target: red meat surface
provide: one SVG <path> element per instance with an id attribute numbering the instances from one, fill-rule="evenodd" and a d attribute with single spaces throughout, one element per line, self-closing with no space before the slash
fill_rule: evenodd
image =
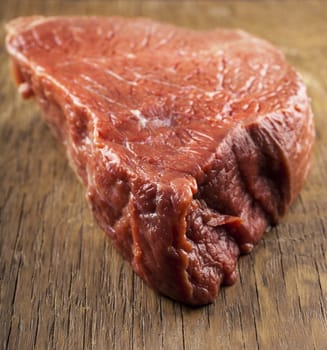
<path id="1" fill-rule="evenodd" d="M 308 172 L 314 135 L 311 110 L 305 87 L 300 77 L 286 61 L 282 53 L 270 44 L 242 31 L 219 29 L 201 32 L 143 19 L 87 17 L 27 17 L 14 20 L 8 24 L 6 40 L 19 90 L 24 97 L 34 96 L 41 108 L 43 116 L 65 147 L 72 166 L 87 189 L 87 196 L 96 220 L 134 270 L 155 290 L 184 303 L 198 305 L 213 302 L 221 284 L 231 284 L 235 281 L 238 255 L 250 251 L 269 226 L 277 223 L 301 189 Z"/>

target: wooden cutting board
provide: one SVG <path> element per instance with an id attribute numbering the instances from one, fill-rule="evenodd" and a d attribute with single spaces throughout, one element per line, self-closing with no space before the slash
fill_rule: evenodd
<path id="1" fill-rule="evenodd" d="M 223 289 L 213 305 L 192 309 L 155 294 L 132 271 L 130 267 L 116 252 L 109 241 L 95 224 L 86 203 L 83 189 L 70 169 L 63 151 L 40 118 L 39 111 L 33 101 L 21 101 L 9 76 L 8 58 L 2 43 L 0 51 L 0 337 L 2 349 L 226 349 L 327 349 L 327 261 L 326 257 L 327 235 L 327 1 L 175 1 L 130 1 L 14 0 L 0 2 L 1 30 L 1 43 L 4 37 L 3 24 L 11 18 L 22 15 L 40 14 L 51 15 L 90 14 L 136 16 L 146 16 L 194 28 L 239 27 L 269 40 L 282 49 L 291 63 L 302 73 L 312 99 L 317 132 L 312 169 L 305 188 L 282 223 L 268 233 L 251 254 L 241 258 L 239 264 L 239 280 L 235 286 Z"/>

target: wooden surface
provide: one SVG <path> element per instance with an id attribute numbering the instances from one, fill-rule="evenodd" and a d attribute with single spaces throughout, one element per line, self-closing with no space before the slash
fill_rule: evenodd
<path id="1" fill-rule="evenodd" d="M 0 46 L 0 292 L 0 340 L 2 349 L 213 349 L 327 349 L 327 262 L 326 258 L 327 230 L 327 1 L 192 1 L 84 1 L 2 0 L 0 4 L 1 28 L 1 42 L 3 42 L 3 23 L 17 15 L 44 14 L 119 14 L 127 16 L 143 15 L 196 28 L 209 28 L 217 26 L 240 27 L 269 40 L 283 49 L 288 59 L 302 74 L 308 86 L 316 119 L 317 137 L 311 173 L 305 188 L 285 219 L 278 227 L 269 232 L 251 254 L 240 259 L 238 284 L 222 290 L 215 304 L 193 310 L 155 294 L 133 273 L 129 265 L 123 261 L 93 221 L 84 196 L 84 191 L 67 164 L 64 154 L 39 116 L 39 110 L 33 101 L 22 101 L 9 77 L 8 58 L 3 46 Z"/>

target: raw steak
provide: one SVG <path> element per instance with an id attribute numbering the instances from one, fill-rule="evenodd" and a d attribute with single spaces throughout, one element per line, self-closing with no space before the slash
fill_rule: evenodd
<path id="1" fill-rule="evenodd" d="M 307 175 L 314 134 L 310 105 L 305 88 L 299 76 L 286 62 L 281 52 L 268 43 L 242 31 L 221 29 L 199 32 L 143 19 L 84 17 L 29 17 L 13 20 L 7 27 L 7 48 L 11 55 L 19 90 L 24 97 L 34 96 L 40 105 L 45 119 L 65 146 L 72 165 L 87 189 L 87 196 L 97 221 L 136 272 L 155 290 L 180 301 L 196 305 L 213 302 L 221 284 L 233 284 L 236 278 L 236 265 L 239 254 L 249 252 L 260 239 L 267 227 L 278 222 L 300 190 Z"/>

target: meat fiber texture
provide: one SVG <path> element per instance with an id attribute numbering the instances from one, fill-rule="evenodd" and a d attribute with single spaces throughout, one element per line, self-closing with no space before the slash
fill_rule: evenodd
<path id="1" fill-rule="evenodd" d="M 237 260 L 240 253 L 249 253 L 268 227 L 277 223 L 301 189 L 308 172 L 314 135 L 310 102 L 301 78 L 286 61 L 282 53 L 270 44 L 243 31 L 219 29 L 204 32 L 191 30 L 140 18 L 135 19 L 90 17 L 27 17 L 14 20 L 8 24 L 6 41 L 19 91 L 25 97 L 34 96 L 41 107 L 44 118 L 64 145 L 72 166 L 87 189 L 87 196 L 96 220 L 134 270 L 155 290 L 181 302 L 197 305 L 213 302 L 222 284 L 233 284 L 236 278 Z"/>

